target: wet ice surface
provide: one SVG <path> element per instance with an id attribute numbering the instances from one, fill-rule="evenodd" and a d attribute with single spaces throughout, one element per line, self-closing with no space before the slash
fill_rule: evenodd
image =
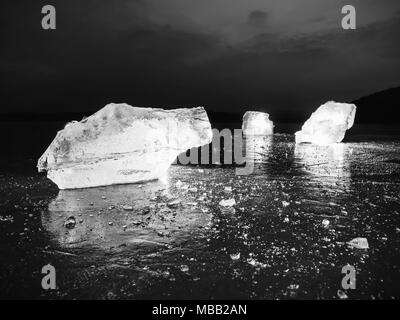
<path id="1" fill-rule="evenodd" d="M 400 142 L 364 143 L 348 143 L 327 147 L 294 144 L 294 136 L 275 135 L 269 138 L 258 138 L 255 142 L 255 166 L 253 175 L 237 176 L 233 167 L 172 166 L 165 181 L 59 192 L 52 183 L 41 175 L 1 174 L 0 251 L 0 284 L 2 297 L 125 299 L 129 298 L 176 298 L 339 299 L 338 290 L 344 291 L 350 299 L 387 299 L 400 297 L 400 198 Z M 41 290 L 41 267 L 48 263 L 54 265 L 57 272 L 57 291 Z M 348 263 L 356 268 L 356 290 L 342 290 L 341 269 Z M 345 244 L 356 237 L 367 237 L 370 249 L 357 249 Z M 219 205 L 220 200 L 233 200 L 237 203 L 232 207 Z"/>

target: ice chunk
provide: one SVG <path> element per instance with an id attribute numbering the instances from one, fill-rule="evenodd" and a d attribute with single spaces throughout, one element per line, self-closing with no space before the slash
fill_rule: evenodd
<path id="1" fill-rule="evenodd" d="M 348 299 L 348 295 L 342 290 L 338 289 L 337 292 L 338 297 L 341 299 Z"/>
<path id="2" fill-rule="evenodd" d="M 230 257 L 232 260 L 239 260 L 240 258 L 240 254 L 241 256 L 240 251 L 239 253 L 231 254 Z"/>
<path id="3" fill-rule="evenodd" d="M 304 124 L 301 131 L 296 132 L 296 143 L 312 143 L 320 145 L 326 145 L 341 142 L 345 136 L 346 130 L 350 129 L 353 125 L 356 112 L 356 107 L 354 104 L 340 103 L 329 101 L 318 108 Z"/>
<path id="4" fill-rule="evenodd" d="M 324 227 L 328 227 L 330 223 L 331 222 L 327 219 L 323 219 L 322 224 Z"/>
<path id="5" fill-rule="evenodd" d="M 367 239 L 362 237 L 357 237 L 359 238 L 355 238 L 348 242 L 348 244 L 352 247 L 359 249 L 368 249 L 369 247 L 368 241 Z"/>
<path id="6" fill-rule="evenodd" d="M 207 144 L 212 141 L 212 129 L 206 111 L 202 107 L 187 109 L 166 110 L 162 109 L 133 107 L 127 104 L 118 104 L 110 103 L 91 116 L 79 122 L 75 121 L 67 124 L 63 130 L 59 131 L 51 144 L 38 161 L 38 171 L 47 171 L 48 178 L 55 182 L 60 189 L 70 189 L 131 183 L 156 179 L 163 177 L 170 165 L 179 154 L 189 149 Z"/>
<path id="7" fill-rule="evenodd" d="M 230 207 L 236 205 L 235 199 L 233 198 L 229 199 L 226 200 L 224 199 L 219 202 L 219 205 L 223 207 Z"/>
<path id="8" fill-rule="evenodd" d="M 242 130 L 244 135 L 272 135 L 274 126 L 272 121 L 269 119 L 269 115 L 268 113 L 252 111 L 247 111 L 243 117 Z"/>

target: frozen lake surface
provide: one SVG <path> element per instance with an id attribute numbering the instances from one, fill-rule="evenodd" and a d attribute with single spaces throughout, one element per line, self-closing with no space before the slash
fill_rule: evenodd
<path id="1" fill-rule="evenodd" d="M 171 166 L 166 180 L 140 184 L 60 191 L 42 175 L 2 170 L 0 177 L 0 284 L 2 298 L 54 298 L 139 299 L 143 298 L 180 299 L 218 298 L 291 299 L 339 299 L 338 290 L 344 291 L 350 299 L 400 299 L 400 145 L 399 141 L 345 143 L 328 147 L 294 144 L 294 135 L 277 135 L 270 138 L 261 138 L 256 141 L 254 174 L 238 177 L 233 166 Z M 41 287 L 41 268 L 49 262 L 56 268 L 57 290 L 44 291 Z M 342 267 L 348 264 L 354 266 L 356 273 L 356 290 L 345 290 L 341 288 Z M 370 249 L 357 249 L 345 244 L 356 237 L 367 237 Z M 237 204 L 232 207 L 220 207 L 219 201 L 233 199 Z M 25 165 L 35 166 L 34 158 Z M 71 217 L 68 229 L 64 223 Z"/>

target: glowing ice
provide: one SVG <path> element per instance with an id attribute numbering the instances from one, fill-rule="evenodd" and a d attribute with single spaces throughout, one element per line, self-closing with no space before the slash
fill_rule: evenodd
<path id="1" fill-rule="evenodd" d="M 329 101 L 318 108 L 304 124 L 301 131 L 296 132 L 296 143 L 312 143 L 320 145 L 327 145 L 337 143 L 342 141 L 347 130 L 353 126 L 356 112 L 356 107 L 354 104 L 340 103 Z"/>
<path id="2" fill-rule="evenodd" d="M 273 122 L 269 118 L 269 114 L 267 113 L 252 111 L 247 111 L 243 117 L 242 130 L 244 135 L 273 135 L 273 126 L 274 128 Z"/>
<path id="3" fill-rule="evenodd" d="M 162 178 L 170 165 L 179 154 L 191 148 L 200 146 L 210 143 L 212 139 L 212 129 L 206 111 L 202 107 L 186 109 L 165 110 L 161 109 L 132 107 L 126 104 L 118 104 L 110 103 L 91 116 L 79 122 L 75 121 L 67 124 L 63 130 L 59 131 L 51 144 L 38 161 L 38 171 L 47 171 L 48 178 L 55 182 L 60 189 L 70 189 L 139 182 Z"/>

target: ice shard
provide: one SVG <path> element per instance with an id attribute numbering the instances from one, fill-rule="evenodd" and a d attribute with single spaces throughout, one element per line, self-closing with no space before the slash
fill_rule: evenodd
<path id="1" fill-rule="evenodd" d="M 272 135 L 274 126 L 272 121 L 269 119 L 269 115 L 268 113 L 253 111 L 247 111 L 243 117 L 242 130 L 244 135 Z"/>
<path id="2" fill-rule="evenodd" d="M 296 143 L 311 143 L 319 145 L 328 145 L 341 142 L 343 139 L 347 130 L 353 126 L 356 112 L 356 107 L 354 104 L 340 103 L 329 101 L 318 108 L 304 124 L 301 131 L 296 132 L 295 135 Z"/>
<path id="3" fill-rule="evenodd" d="M 203 107 L 168 110 L 156 108 L 147 108 L 133 107 L 127 104 L 117 104 L 111 103 L 89 117 L 79 122 L 75 121 L 67 124 L 63 130 L 59 131 L 53 141 L 38 161 L 38 171 L 47 171 L 47 177 L 55 183 L 61 189 L 71 189 L 130 183 L 153 180 L 164 177 L 170 165 L 179 154 L 189 149 L 211 143 L 212 139 L 212 130 L 207 114 Z"/>

